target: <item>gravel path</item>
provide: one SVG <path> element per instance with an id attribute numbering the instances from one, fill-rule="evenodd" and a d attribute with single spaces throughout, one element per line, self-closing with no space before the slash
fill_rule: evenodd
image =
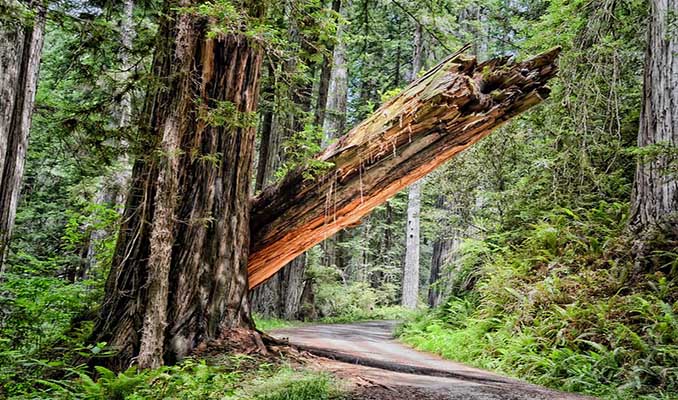
<path id="1" fill-rule="evenodd" d="M 414 350 L 393 339 L 396 321 L 374 321 L 349 324 L 314 325 L 272 331 L 271 335 L 280 339 L 287 338 L 291 344 L 325 359 L 321 367 L 353 383 L 352 399 L 360 400 L 410 399 L 423 400 L 572 400 L 594 399 L 589 397 L 555 391 L 440 358 L 435 355 Z"/>

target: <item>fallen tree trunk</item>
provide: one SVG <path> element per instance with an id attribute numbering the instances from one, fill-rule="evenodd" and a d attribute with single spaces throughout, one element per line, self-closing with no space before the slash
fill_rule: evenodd
<path id="1" fill-rule="evenodd" d="M 482 138 L 506 121 L 539 103 L 548 96 L 549 90 L 545 85 L 557 72 L 555 61 L 561 49 L 555 48 L 526 61 L 513 64 L 507 56 L 478 64 L 475 58 L 454 54 L 407 87 L 402 93 L 385 104 L 371 116 L 317 156 L 316 161 L 328 164 L 329 168 L 299 168 L 288 175 L 278 184 L 267 188 L 254 199 L 250 217 L 251 243 L 248 270 L 250 288 L 256 287 L 301 253 L 345 227 L 357 223 L 359 219 L 402 189 L 419 179 Z"/>

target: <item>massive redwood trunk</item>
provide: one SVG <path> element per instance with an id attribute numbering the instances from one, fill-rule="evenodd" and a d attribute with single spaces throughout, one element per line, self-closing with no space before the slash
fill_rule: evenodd
<path id="1" fill-rule="evenodd" d="M 374 114 L 315 158 L 329 165 L 325 171 L 299 169 L 291 173 L 277 185 L 265 189 L 253 202 L 251 217 L 251 244 L 248 268 L 250 288 L 259 285 L 297 255 L 343 228 L 355 223 L 363 216 L 405 187 L 419 179 L 486 135 L 492 130 L 514 116 L 541 102 L 549 93 L 546 83 L 557 71 L 555 61 L 559 52 L 556 48 L 524 62 L 512 63 L 505 57 L 478 64 L 475 59 L 455 54 L 431 70 L 378 110 Z M 314 173 L 316 178 L 308 179 L 309 172 Z"/>
<path id="2" fill-rule="evenodd" d="M 111 367 L 124 368 L 136 357 L 142 367 L 152 367 L 184 356 L 201 343 L 228 333 L 231 329 L 251 326 L 247 295 L 247 253 L 249 242 L 250 181 L 254 143 L 253 113 L 256 107 L 262 51 L 252 37 L 243 32 L 207 38 L 210 21 L 172 3 L 167 5 L 160 26 L 153 69 L 155 79 L 148 90 L 142 129 L 149 139 L 148 151 L 135 162 L 130 190 L 100 316 L 95 328 L 94 340 L 106 342 L 118 351 L 117 357 L 110 361 Z M 263 10 L 253 1 L 241 11 L 251 19 L 263 15 Z M 180 6 L 191 6 L 191 1 L 181 1 Z"/>
<path id="3" fill-rule="evenodd" d="M 46 9 L 43 2 L 38 0 L 29 0 L 24 2 L 16 1 L 3 2 L 3 12 L 15 12 L 15 16 L 7 15 L 0 19 L 0 229 L 0 274 L 1 274 L 15 218 L 23 174 L 25 158 L 37 84 L 40 59 L 43 44 Z M 27 18 L 25 10 L 35 14 L 33 18 Z"/>
<path id="4" fill-rule="evenodd" d="M 643 99 L 638 138 L 638 147 L 643 148 L 657 147 L 659 154 L 644 157 L 639 160 L 636 171 L 632 197 L 630 226 L 645 241 L 659 233 L 669 233 L 678 237 L 678 178 L 676 170 L 678 139 L 678 37 L 672 25 L 678 12 L 678 0 L 652 0 L 645 65 Z M 641 255 L 651 249 L 637 249 Z M 644 243 L 637 243 L 643 248 Z"/>

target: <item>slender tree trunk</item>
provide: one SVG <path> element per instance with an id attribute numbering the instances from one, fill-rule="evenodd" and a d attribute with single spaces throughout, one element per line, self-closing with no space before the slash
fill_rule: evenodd
<path id="1" fill-rule="evenodd" d="M 5 19 L 0 28 L 0 275 L 2 274 L 4 261 L 6 256 L 16 214 L 24 168 L 25 158 L 37 85 L 39 68 L 44 36 L 46 8 L 41 0 L 31 0 L 24 2 L 10 0 L 5 6 L 20 15 L 20 9 L 24 8 L 35 14 L 29 21 L 22 21 L 19 17 L 12 23 Z"/>
<path id="2" fill-rule="evenodd" d="M 432 261 L 429 281 L 428 302 L 429 308 L 437 307 L 441 301 L 443 291 L 441 287 L 442 282 L 443 269 L 446 265 L 449 253 L 451 249 L 453 239 L 437 238 L 433 245 Z"/>
<path id="3" fill-rule="evenodd" d="M 333 57 L 333 64 L 330 77 L 328 92 L 329 93 L 326 104 L 326 111 L 323 126 L 324 137 L 322 146 L 325 147 L 334 139 L 340 137 L 344 132 L 346 124 L 347 97 L 348 95 L 348 74 L 346 60 L 346 45 L 344 35 L 344 25 L 339 25 L 337 32 L 337 43 L 334 48 Z"/>
<path id="4" fill-rule="evenodd" d="M 429 307 L 437 307 L 440 303 L 444 292 L 441 286 L 444 282 L 442 278 L 444 267 L 448 264 L 450 252 L 453 250 L 454 244 L 457 239 L 456 236 L 452 238 L 448 237 L 450 228 L 444 221 L 437 221 L 442 228 L 441 235 L 435 239 L 433 246 L 431 266 L 429 279 L 428 302 Z M 443 194 L 437 196 L 436 201 L 436 208 L 440 210 L 450 210 L 446 203 L 446 198 Z"/>
<path id="5" fill-rule="evenodd" d="M 417 76 L 422 68 L 424 48 L 423 47 L 424 43 L 423 38 L 423 29 L 421 25 L 417 23 L 414 33 L 413 42 L 412 68 L 409 79 L 410 82 L 414 82 L 417 78 Z"/>
<path id="6" fill-rule="evenodd" d="M 398 35 L 395 39 L 397 43 L 396 52 L 396 56 L 394 72 L 394 80 L 393 85 L 396 89 L 400 86 L 401 78 L 401 45 L 399 40 L 401 32 L 401 27 L 402 23 L 399 15 L 396 15 L 396 34 Z"/>
<path id="7" fill-rule="evenodd" d="M 153 84 L 147 94 L 142 130 L 146 131 L 151 151 L 137 159 L 134 166 L 130 191 L 99 318 L 95 327 L 94 341 L 105 341 L 118 352 L 115 358 L 104 360 L 113 368 L 126 368 L 137 356 L 141 367 L 151 367 L 183 357 L 200 344 L 216 338 L 228 338 L 233 330 L 252 328 L 247 297 L 247 258 L 249 238 L 249 201 L 255 133 L 252 115 L 256 108 L 262 49 L 246 34 L 235 33 L 211 38 L 206 37 L 209 23 L 206 18 L 177 10 L 177 5 L 190 6 L 192 2 L 184 0 L 179 4 L 167 4 L 160 25 L 153 68 L 154 77 L 162 84 Z M 253 1 L 241 10 L 252 18 L 259 18 L 265 11 Z"/>
<path id="8" fill-rule="evenodd" d="M 253 312 L 269 317 L 295 319 L 300 303 L 305 265 L 305 256 L 301 255 L 297 259 L 293 260 L 262 286 L 258 287 L 251 292 L 250 297 Z M 261 170 L 257 171 L 257 186 L 261 181 L 261 188 L 273 182 L 275 173 L 285 160 L 282 144 L 299 124 L 295 123 L 295 116 L 282 113 L 277 113 L 271 117 L 270 125 L 265 123 L 262 127 L 262 141 L 267 139 L 267 145 L 262 144 L 259 155 L 260 159 L 259 166 Z M 290 91 L 274 94 L 288 99 L 293 97 L 291 92 L 295 89 L 290 87 Z M 296 64 L 288 65 L 288 73 L 293 73 Z"/>
<path id="9" fill-rule="evenodd" d="M 273 165 L 274 161 L 270 158 L 277 156 L 272 148 L 273 118 L 274 111 L 273 107 L 275 99 L 275 74 L 274 67 L 268 64 L 268 84 L 262 92 L 263 98 L 262 100 L 268 103 L 268 108 L 264 110 L 261 121 L 260 136 L 260 143 L 258 155 L 257 170 L 255 185 L 255 191 L 257 192 L 262 190 L 265 184 L 270 183 L 273 171 L 267 166 Z"/>
<path id="10" fill-rule="evenodd" d="M 118 158 L 112 174 L 106 174 L 97 191 L 95 202 L 100 205 L 107 205 L 120 206 L 124 205 L 124 197 L 129 185 L 131 177 L 131 167 L 129 157 L 126 151 L 127 143 L 123 140 L 119 145 L 124 151 Z M 121 46 L 119 57 L 121 73 L 120 80 L 124 81 L 128 78 L 133 67 L 130 58 L 134 38 L 136 34 L 133 17 L 134 7 L 134 0 L 124 0 L 122 13 L 120 18 Z M 84 268 L 78 272 L 76 279 L 86 278 L 88 272 L 96 263 L 97 243 L 111 233 L 100 229 L 92 232 L 89 241 Z M 132 116 L 132 94 L 128 91 L 123 94 L 118 108 L 117 127 L 123 129 L 131 124 Z"/>
<path id="11" fill-rule="evenodd" d="M 318 95 L 315 111 L 314 121 L 315 125 L 322 128 L 324 123 L 327 107 L 328 93 L 333 66 L 333 58 L 332 58 L 335 45 L 333 42 L 327 45 L 323 57 L 319 82 Z M 332 11 L 339 13 L 341 8 L 341 0 L 333 0 L 331 7 Z M 338 31 L 335 40 L 340 40 Z"/>
<path id="12" fill-rule="evenodd" d="M 302 303 L 302 297 L 307 279 L 305 278 L 306 262 L 306 254 L 302 254 L 296 258 L 282 269 L 283 276 L 281 278 L 281 296 L 282 302 L 280 316 L 285 319 L 292 320 L 301 318 L 300 314 Z"/>
<path id="13" fill-rule="evenodd" d="M 408 198 L 406 236 L 406 253 L 403 274 L 401 303 L 404 307 L 412 309 L 417 307 L 419 287 L 419 274 L 420 264 L 419 260 L 420 250 L 420 222 L 421 200 L 423 182 L 419 181 L 412 184 L 409 189 Z M 414 35 L 413 46 L 413 50 L 412 69 L 410 77 L 411 83 L 415 80 L 422 66 L 423 48 L 422 26 L 417 24 Z"/>
<path id="14" fill-rule="evenodd" d="M 637 166 L 632 196 L 630 226 L 643 242 L 658 233 L 668 233 L 678 237 L 678 174 L 677 169 L 678 143 L 678 35 L 675 29 L 671 29 L 672 23 L 678 13 L 678 0 L 652 0 L 647 44 L 644 79 L 643 99 L 638 137 L 638 147 L 643 148 L 656 147 L 660 154 L 641 158 Z M 647 249 L 637 249 L 640 255 L 647 253 Z"/>
<path id="15" fill-rule="evenodd" d="M 394 219 L 394 212 L 393 208 L 388 200 L 385 205 L 385 219 L 387 226 L 384 232 L 384 236 L 385 250 L 387 252 L 391 251 L 391 249 L 394 243 L 393 237 L 394 233 L 391 227 L 393 223 Z"/>
<path id="16" fill-rule="evenodd" d="M 281 145 L 285 135 L 283 123 L 287 120 L 288 116 L 275 112 L 274 107 L 276 97 L 282 94 L 275 91 L 275 71 L 273 66 L 269 64 L 268 73 L 270 84 L 263 92 L 263 96 L 270 104 L 270 108 L 264 112 L 261 129 L 261 140 L 258 157 L 257 173 L 255 185 L 257 192 L 273 182 L 275 173 L 282 163 Z M 250 292 L 250 303 L 252 307 L 252 311 L 267 317 L 282 317 L 286 299 L 283 295 L 289 271 L 286 266 L 265 283 Z M 289 94 L 283 92 L 283 97 Z"/>
<path id="17" fill-rule="evenodd" d="M 347 100 L 348 94 L 348 74 L 346 60 L 346 45 L 344 35 L 345 26 L 341 24 L 337 27 L 336 38 L 336 44 L 333 50 L 332 63 L 329 80 L 327 97 L 324 114 L 322 147 L 325 148 L 336 138 L 342 135 L 345 129 L 346 123 Z M 334 265 L 341 269 L 346 266 L 345 257 L 341 249 L 337 247 L 337 242 L 342 240 L 341 236 L 345 236 L 349 233 L 344 232 L 340 232 L 333 237 L 327 238 L 323 243 L 323 252 L 325 256 L 324 261 L 325 265 Z M 345 11 L 343 5 L 340 4 L 339 12 L 342 16 Z"/>
<path id="18" fill-rule="evenodd" d="M 264 316 L 269 317 L 281 318 L 289 320 L 299 319 L 303 316 L 300 315 L 303 291 L 306 284 L 304 275 L 306 264 L 306 256 L 303 254 L 293 260 L 282 268 L 262 285 L 251 291 L 250 302 L 253 311 Z"/>
<path id="19" fill-rule="evenodd" d="M 404 307 L 412 309 L 417 308 L 419 288 L 419 275 L 420 265 L 419 261 L 420 251 L 420 221 L 421 199 L 421 181 L 412 184 L 409 189 L 408 198 L 406 236 L 406 250 L 402 284 L 402 299 L 401 303 Z"/>
<path id="20" fill-rule="evenodd" d="M 268 317 L 280 318 L 292 320 L 301 318 L 300 312 L 302 304 L 302 298 L 303 290 L 306 284 L 305 276 L 306 262 L 306 255 L 302 254 L 287 264 L 263 284 L 255 288 L 251 291 L 250 300 L 253 312 Z"/>
<path id="21" fill-rule="evenodd" d="M 136 35 L 133 16 L 135 4 L 133 0 L 123 0 L 123 11 L 121 17 L 120 27 L 121 33 L 121 41 L 120 62 L 122 73 L 122 80 L 126 80 L 129 76 L 133 66 L 130 59 L 130 54 L 133 48 L 133 42 Z M 132 111 L 132 94 L 128 91 L 123 94 L 120 103 L 120 112 L 118 122 L 118 127 L 123 127 L 127 126 L 131 123 Z M 128 176 L 122 179 L 128 179 Z"/>

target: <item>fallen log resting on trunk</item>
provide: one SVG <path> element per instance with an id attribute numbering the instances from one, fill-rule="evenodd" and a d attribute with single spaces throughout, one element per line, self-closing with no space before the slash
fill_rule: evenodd
<path id="1" fill-rule="evenodd" d="M 555 61 L 561 49 L 555 48 L 526 61 L 515 63 L 504 57 L 478 64 L 475 58 L 454 54 L 407 87 L 402 93 L 385 104 L 371 116 L 317 156 L 316 160 L 333 164 L 328 169 L 316 174 L 316 179 L 308 179 L 309 170 L 300 168 L 287 175 L 281 182 L 265 189 L 254 201 L 250 216 L 251 240 L 248 269 L 250 289 L 257 286 L 302 252 L 355 222 L 407 186 L 421 178 L 461 151 L 478 141 L 504 122 L 539 103 L 548 96 L 549 90 L 545 85 L 557 72 Z"/>

